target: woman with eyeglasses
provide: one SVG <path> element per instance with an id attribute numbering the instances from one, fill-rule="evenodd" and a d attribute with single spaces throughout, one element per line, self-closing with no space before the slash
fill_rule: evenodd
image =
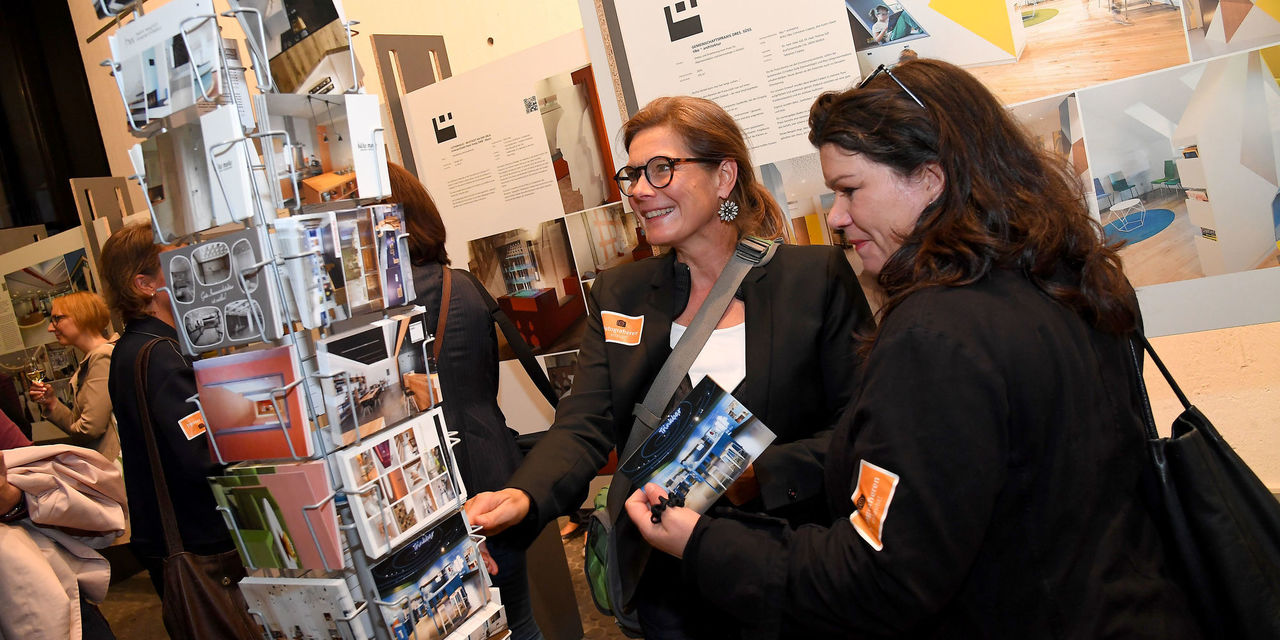
<path id="1" fill-rule="evenodd" d="M 107 385 L 114 342 L 105 335 L 110 318 L 108 308 L 96 293 L 80 291 L 53 299 L 48 330 L 61 345 L 74 347 L 84 356 L 69 380 L 74 403 L 69 407 L 57 398 L 52 385 L 47 382 L 31 382 L 28 394 L 48 420 L 71 437 L 72 443 L 96 450 L 109 460 L 116 460 L 120 454 L 120 444 Z"/>
<path id="2" fill-rule="evenodd" d="M 1140 324 L 1138 308 L 1114 247 L 1106 244 L 1082 197 L 1081 181 L 1062 160 L 1041 150 L 979 80 L 949 63 L 921 59 L 872 76 L 857 89 L 820 96 L 812 108 L 810 140 L 818 148 L 825 182 L 837 195 L 827 221 L 844 232 L 887 295 L 877 331 L 864 342 L 865 360 L 856 397 L 840 421 L 826 459 L 831 515 L 826 526 L 764 531 L 679 508 L 666 509 L 658 525 L 649 521 L 649 505 L 664 494 L 653 484 L 627 499 L 627 513 L 654 547 L 680 558 L 708 599 L 766 637 L 1174 638 L 1199 636 L 1184 595 L 1169 577 L 1154 519 L 1139 497 L 1145 440 L 1129 336 Z"/>
<path id="3" fill-rule="evenodd" d="M 752 173 L 747 145 L 737 124 L 715 102 L 685 96 L 655 99 L 622 126 L 629 161 L 614 177 L 642 223 L 649 243 L 670 248 L 665 254 L 601 272 L 590 291 L 589 317 L 571 393 L 561 401 L 554 424 L 501 491 L 477 494 L 466 506 L 472 523 L 492 534 L 514 527 L 509 535 L 527 539 L 553 519 L 581 507 L 591 480 L 613 449 L 623 449 L 633 424 L 633 407 L 641 401 L 673 347 L 696 314 L 743 235 L 777 237 L 784 222 L 777 204 Z M 692 367 L 676 401 L 707 374 L 760 418 L 778 437 L 719 503 L 751 514 L 768 514 L 797 524 L 816 520 L 823 512 L 821 465 L 831 426 L 849 398 L 856 361 L 854 332 L 870 325 L 870 311 L 847 260 L 837 248 L 780 246 L 771 262 L 750 271 Z M 636 612 L 646 638 L 724 637 L 735 622 L 717 613 L 681 575 L 679 563 L 667 555 L 652 553 L 624 517 L 619 517 L 619 552 L 635 569 L 623 574 L 624 610 Z M 607 330 L 602 317 L 621 319 L 638 331 L 621 338 Z"/>

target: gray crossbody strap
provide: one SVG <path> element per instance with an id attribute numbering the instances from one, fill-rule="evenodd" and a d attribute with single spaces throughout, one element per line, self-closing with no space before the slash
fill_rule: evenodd
<path id="1" fill-rule="evenodd" d="M 635 422 L 619 460 L 619 468 L 656 428 L 668 403 L 732 300 L 745 276 L 751 268 L 767 264 L 776 251 L 777 243 L 749 236 L 740 240 L 731 259 L 715 282 L 711 291 L 660 370 L 643 401 L 634 407 Z M 609 496 L 609 512 L 615 517 L 620 511 L 622 502 L 630 492 L 630 482 L 619 472 L 614 475 Z"/>

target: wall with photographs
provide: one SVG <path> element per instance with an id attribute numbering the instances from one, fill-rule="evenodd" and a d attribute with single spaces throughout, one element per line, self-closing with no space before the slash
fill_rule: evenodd
<path id="1" fill-rule="evenodd" d="M 1166 228 L 1127 247 L 1125 258 L 1136 282 L 1156 343 L 1203 407 L 1270 486 L 1280 487 L 1280 435 L 1267 420 L 1280 402 L 1275 355 L 1280 344 L 1276 222 L 1269 204 L 1279 190 L 1280 142 L 1274 122 L 1280 122 L 1279 56 L 1268 46 L 1280 43 L 1280 17 L 1264 2 L 1224 12 L 1224 4 L 1165 0 L 1116 11 L 1080 0 L 948 2 L 909 0 L 882 3 L 909 19 L 894 37 L 871 47 L 857 44 L 877 27 L 859 14 L 866 2 L 805 2 L 786 17 L 790 28 L 811 16 L 825 25 L 838 16 L 842 29 L 826 29 L 807 46 L 851 53 L 826 70 L 805 69 L 809 93 L 848 86 L 883 62 L 892 64 L 904 48 L 966 65 L 1033 128 L 1042 144 L 1068 157 L 1103 222 L 1127 221 L 1130 213 L 1110 210 L 1125 200 L 1139 199 L 1153 219 L 1170 219 Z M 465 12 L 445 3 L 401 0 L 347 0 L 346 12 L 361 19 L 353 44 L 370 93 L 379 91 L 369 34 L 412 33 L 444 35 L 455 79 L 497 60 L 529 60 L 519 53 L 585 26 L 585 56 L 572 55 L 532 76 L 528 94 L 541 106 L 553 104 L 534 84 L 559 91 L 563 76 L 589 62 L 602 110 L 606 140 L 613 143 L 626 106 L 666 93 L 697 93 L 708 87 L 668 85 L 652 73 L 636 80 L 628 74 L 661 58 L 679 62 L 689 49 L 724 35 L 746 54 L 759 55 L 777 12 L 774 3 L 735 2 L 728 16 L 718 4 L 686 5 L 663 22 L 664 0 L 638 0 L 613 12 L 652 12 L 652 25 L 630 22 L 613 38 L 599 12 L 620 4 L 610 0 L 558 0 L 538 4 L 493 0 L 486 12 Z M 653 253 L 622 210 L 590 213 L 590 186 L 568 162 L 564 178 L 548 172 L 545 204 L 476 216 L 446 212 L 455 264 L 468 261 L 467 242 L 523 228 L 534 233 L 544 222 L 563 217 L 579 280 L 588 285 L 597 270 Z M 841 243 L 823 222 L 829 204 L 803 144 L 786 145 L 786 133 L 804 133 L 784 123 L 755 123 L 769 147 L 758 162 L 763 181 L 787 204 L 794 241 Z M 134 142 L 119 124 L 125 116 L 113 83 L 98 62 L 107 57 L 105 40 L 82 43 L 101 24 L 83 2 L 70 2 L 114 173 L 130 174 L 125 149 Z M 550 414 L 517 366 L 503 368 L 504 408 L 518 428 L 529 430 L 548 423 Z M 536 160 L 554 172 L 562 119 L 552 123 L 541 112 L 532 126 L 551 161 Z M 1166 424 L 1176 413 L 1176 401 L 1155 378 L 1149 380 L 1159 421 Z M 1242 233 L 1247 251 L 1242 263 L 1214 266 L 1212 249 L 1226 249 Z M 548 314 L 573 303 L 562 276 L 544 288 L 558 303 Z M 1157 261 L 1160 256 L 1199 266 L 1180 275 Z M 435 134 L 428 116 L 413 135 Z M 1181 153 L 1190 145 L 1198 148 L 1194 159 Z M 230 24 L 223 36 L 241 37 Z M 434 192 L 448 191 L 427 181 Z"/>

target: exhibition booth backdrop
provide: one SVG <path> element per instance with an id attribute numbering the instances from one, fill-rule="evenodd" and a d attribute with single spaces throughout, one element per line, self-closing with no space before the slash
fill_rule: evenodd
<path id="1" fill-rule="evenodd" d="M 686 93 L 716 98 L 744 124 L 763 180 L 787 210 L 794 242 L 841 244 L 823 220 L 830 200 L 805 137 L 808 104 L 822 90 L 847 88 L 880 63 L 893 63 L 905 48 L 967 66 L 1005 100 L 1042 145 L 1070 161 L 1103 221 L 1118 229 L 1173 213 L 1167 227 L 1127 247 L 1123 255 L 1157 346 L 1203 408 L 1270 487 L 1280 488 L 1280 436 L 1273 424 L 1280 398 L 1274 382 L 1280 372 L 1280 281 L 1272 203 L 1279 192 L 1280 98 L 1271 46 L 1280 42 L 1280 26 L 1269 4 L 1212 3 L 1150 4 L 1118 14 L 1080 0 L 1040 2 L 911 0 L 883 3 L 893 23 L 880 28 L 877 7 L 850 0 L 797 3 L 780 13 L 775 3 L 569 0 L 535 3 L 494 0 L 478 11 L 434 1 L 347 0 L 344 11 L 360 21 L 351 43 L 365 87 L 393 106 L 382 114 L 390 156 L 410 160 L 442 208 L 455 264 L 468 264 L 512 311 L 527 314 L 526 330 L 548 369 L 570 376 L 575 327 L 581 326 L 583 292 L 598 271 L 653 253 L 606 179 L 624 158 L 616 133 L 626 114 L 658 95 Z M 88 2 L 69 1 L 113 175 L 133 175 L 127 151 L 133 144 L 116 84 L 98 62 L 109 56 L 105 37 L 87 41 L 102 25 Z M 552 417 L 516 365 L 502 370 L 503 406 L 516 429 L 543 428 Z M 431 53 L 384 64 L 374 40 L 391 36 L 434 37 Z M 1151 380 L 1157 419 L 1166 422 L 1180 411 L 1175 398 Z M 1023 13 L 1051 9 L 1059 14 L 1025 27 Z M 430 82 L 409 82 L 414 64 L 426 67 Z M 234 24 L 224 24 L 223 37 L 244 40 Z M 377 80 L 379 73 L 398 90 L 391 96 Z M 1137 199 L 1137 210 L 1112 208 Z M 133 186 L 133 202 L 146 202 Z"/>

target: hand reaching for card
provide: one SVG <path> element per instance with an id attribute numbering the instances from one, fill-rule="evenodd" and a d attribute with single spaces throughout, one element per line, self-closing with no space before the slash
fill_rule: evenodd
<path id="1" fill-rule="evenodd" d="M 640 531 L 645 540 L 654 548 L 681 559 L 684 551 L 701 514 L 688 508 L 666 505 L 655 524 L 652 510 L 654 506 L 665 503 L 668 493 L 655 484 L 647 483 L 643 490 L 637 490 L 626 500 L 625 507 L 628 515 Z"/>

